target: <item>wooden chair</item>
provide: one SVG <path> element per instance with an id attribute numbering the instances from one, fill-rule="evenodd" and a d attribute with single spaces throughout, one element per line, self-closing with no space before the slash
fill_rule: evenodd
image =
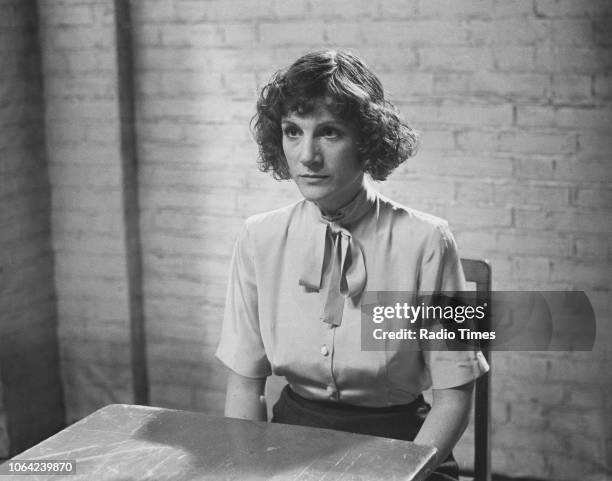
<path id="1" fill-rule="evenodd" d="M 474 477 L 474 481 L 491 481 L 491 413 L 490 388 L 491 370 L 476 381 L 475 391 L 474 414 Z M 461 259 L 466 281 L 474 283 L 479 303 L 487 302 L 490 307 L 492 274 L 490 264 L 483 260 Z M 487 342 L 483 342 L 480 349 L 491 367 L 491 357 Z M 487 316 L 481 326 L 482 331 L 490 331 L 490 320 Z"/>

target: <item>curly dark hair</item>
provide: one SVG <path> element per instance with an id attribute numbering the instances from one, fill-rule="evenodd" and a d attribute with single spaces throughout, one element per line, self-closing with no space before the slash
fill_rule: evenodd
<path id="1" fill-rule="evenodd" d="M 332 51 L 317 51 L 302 56 L 287 69 L 277 72 L 261 91 L 257 104 L 257 109 L 251 123 L 252 131 L 259 148 L 259 168 L 264 172 L 272 171 L 272 175 L 278 180 L 291 178 L 282 146 L 281 119 L 292 111 L 302 115 L 312 110 L 317 100 L 322 98 L 331 99 L 331 111 L 340 118 L 356 127 L 359 139 L 358 149 L 363 165 L 363 170 L 376 180 L 384 180 L 397 166 L 416 153 L 418 142 L 417 133 L 402 121 L 396 108 L 385 99 L 381 82 L 358 57 L 348 52 Z"/>

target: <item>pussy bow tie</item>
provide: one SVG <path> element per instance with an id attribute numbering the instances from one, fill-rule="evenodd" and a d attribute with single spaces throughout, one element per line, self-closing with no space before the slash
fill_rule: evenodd
<path id="1" fill-rule="evenodd" d="M 320 313 L 321 320 L 333 326 L 341 325 L 344 303 L 344 299 L 356 296 L 362 292 L 366 283 L 366 271 L 363 252 L 358 242 L 347 229 L 334 222 L 326 221 L 318 223 L 310 232 L 310 238 L 305 242 L 306 250 L 303 260 L 302 274 L 299 279 L 299 284 L 310 290 L 321 292 L 322 303 Z M 327 282 L 323 283 L 323 276 L 327 266 L 328 270 Z"/>

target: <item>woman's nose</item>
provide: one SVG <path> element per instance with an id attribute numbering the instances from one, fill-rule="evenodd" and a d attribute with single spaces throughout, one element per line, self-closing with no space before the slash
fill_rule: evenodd
<path id="1" fill-rule="evenodd" d="M 313 165 L 321 162 L 321 155 L 316 140 L 317 139 L 309 138 L 305 136 L 302 142 L 299 159 L 302 164 L 307 165 Z"/>

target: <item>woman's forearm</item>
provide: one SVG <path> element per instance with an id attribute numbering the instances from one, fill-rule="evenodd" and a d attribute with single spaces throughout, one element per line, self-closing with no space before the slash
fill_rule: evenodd
<path id="1" fill-rule="evenodd" d="M 436 464 L 440 463 L 446 459 L 468 425 L 474 383 L 470 382 L 464 385 L 449 389 L 433 390 L 433 406 L 417 436 L 414 441 L 415 443 L 433 446 L 437 448 Z"/>
<path id="2" fill-rule="evenodd" d="M 228 417 L 253 420 L 258 421 L 267 421 L 267 412 L 264 394 L 266 378 L 261 378 L 255 379 L 242 376 L 230 370 L 228 377 L 225 406 L 225 416 Z"/>

